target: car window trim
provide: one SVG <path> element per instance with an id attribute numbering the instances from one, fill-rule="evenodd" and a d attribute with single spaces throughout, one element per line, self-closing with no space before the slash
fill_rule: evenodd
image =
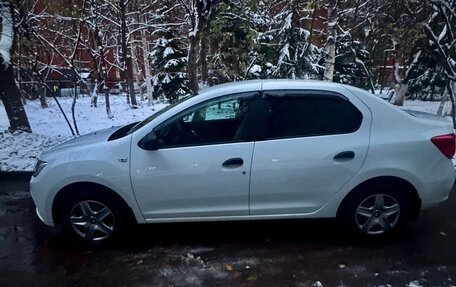
<path id="1" fill-rule="evenodd" d="M 349 98 L 342 94 L 337 92 L 324 90 L 312 89 L 287 89 L 273 90 L 270 89 L 262 91 L 262 97 L 267 99 L 272 97 L 277 98 L 288 96 L 304 97 L 319 98 L 339 100 L 346 101 L 350 102 Z"/>

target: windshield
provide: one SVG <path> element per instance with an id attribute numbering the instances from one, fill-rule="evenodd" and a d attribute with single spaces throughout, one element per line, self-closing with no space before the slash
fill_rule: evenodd
<path id="1" fill-rule="evenodd" d="M 191 96 L 187 96 L 182 98 L 176 102 L 165 107 L 152 115 L 144 120 L 140 122 L 131 128 L 127 134 L 130 134 L 134 132 L 147 124 L 162 114 L 176 106 L 185 101 L 191 98 Z"/>

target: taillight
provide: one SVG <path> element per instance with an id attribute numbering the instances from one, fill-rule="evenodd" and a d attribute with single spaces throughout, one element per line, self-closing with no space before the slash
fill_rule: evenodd
<path id="1" fill-rule="evenodd" d="M 456 139 L 455 134 L 450 134 L 446 135 L 436 136 L 431 139 L 432 142 L 444 155 L 450 159 L 454 157 L 456 146 Z"/>

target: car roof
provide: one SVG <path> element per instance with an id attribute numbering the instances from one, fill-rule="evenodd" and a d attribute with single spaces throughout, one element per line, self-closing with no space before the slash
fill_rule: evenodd
<path id="1" fill-rule="evenodd" d="M 313 80 L 303 80 L 281 79 L 266 79 L 264 80 L 250 80 L 233 82 L 221 84 L 214 86 L 206 88 L 200 91 L 200 95 L 210 94 L 228 91 L 236 90 L 236 92 L 259 90 L 282 89 L 300 89 L 298 88 L 309 89 L 327 90 L 340 89 L 342 84 L 327 81 Z"/>

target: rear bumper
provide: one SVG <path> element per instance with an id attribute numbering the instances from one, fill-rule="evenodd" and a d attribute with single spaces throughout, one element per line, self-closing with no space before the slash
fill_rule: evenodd
<path id="1" fill-rule="evenodd" d="M 455 167 L 452 162 L 451 165 L 446 168 L 439 169 L 439 173 L 435 173 L 431 176 L 428 176 L 429 179 L 432 178 L 423 188 L 419 194 L 422 204 L 422 209 L 430 208 L 438 204 L 447 200 L 455 183 L 456 176 Z"/>

